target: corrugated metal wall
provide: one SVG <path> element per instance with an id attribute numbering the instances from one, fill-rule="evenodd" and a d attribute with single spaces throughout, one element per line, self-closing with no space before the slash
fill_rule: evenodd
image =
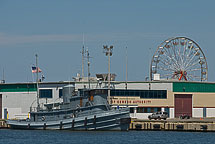
<path id="1" fill-rule="evenodd" d="M 215 83 L 199 83 L 183 82 L 173 82 L 173 92 L 215 92 Z"/>

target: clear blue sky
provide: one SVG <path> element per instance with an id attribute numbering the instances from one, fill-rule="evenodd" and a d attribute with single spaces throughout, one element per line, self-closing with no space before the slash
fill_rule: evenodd
<path id="1" fill-rule="evenodd" d="M 97 73 L 105 73 L 108 71 L 107 66 L 107 58 L 103 52 L 103 45 L 114 45 L 114 51 L 111 61 L 111 72 L 117 73 L 117 80 L 125 80 L 125 47 L 128 47 L 128 81 L 143 81 L 148 76 L 149 68 L 149 62 L 158 45 L 165 40 L 171 37 L 178 36 L 186 36 L 198 43 L 206 55 L 209 69 L 209 81 L 215 81 L 215 67 L 214 60 L 215 50 L 214 46 L 215 24 L 215 8 L 214 10 L 215 1 L 211 0 L 148 0 L 15 0 L 0 0 L 0 78 L 2 78 L 2 69 L 4 69 L 6 82 L 21 82 L 32 81 L 31 65 L 35 63 L 35 54 L 39 54 L 39 65 L 43 72 L 47 81 L 65 81 L 69 80 L 79 72 L 81 74 L 81 61 L 82 35 L 85 34 L 85 43 L 89 50 L 92 57 L 91 62 L 91 74 L 93 77 Z"/>

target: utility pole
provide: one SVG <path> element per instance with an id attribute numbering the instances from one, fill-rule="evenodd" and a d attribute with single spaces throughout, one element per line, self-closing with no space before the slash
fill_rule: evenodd
<path id="1" fill-rule="evenodd" d="M 109 48 L 107 45 L 104 45 L 103 48 L 104 52 L 106 55 L 107 57 L 108 55 L 108 99 L 109 105 L 111 103 L 110 98 L 110 83 L 111 79 L 110 68 L 110 56 L 112 56 L 113 47 L 112 44 Z"/>

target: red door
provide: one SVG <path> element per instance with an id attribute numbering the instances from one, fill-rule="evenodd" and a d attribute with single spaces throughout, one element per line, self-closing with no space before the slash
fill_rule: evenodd
<path id="1" fill-rule="evenodd" d="M 175 94 L 175 117 L 178 117 L 182 115 L 187 115 L 191 117 L 192 117 L 192 95 L 190 94 Z"/>

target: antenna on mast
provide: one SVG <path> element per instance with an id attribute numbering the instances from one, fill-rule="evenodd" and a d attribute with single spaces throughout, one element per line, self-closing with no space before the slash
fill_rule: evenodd
<path id="1" fill-rule="evenodd" d="M 86 51 L 87 54 L 86 59 L 87 57 L 88 69 L 88 78 L 89 88 L 90 90 L 90 63 L 89 59 L 93 57 L 90 57 L 88 47 Z"/>

